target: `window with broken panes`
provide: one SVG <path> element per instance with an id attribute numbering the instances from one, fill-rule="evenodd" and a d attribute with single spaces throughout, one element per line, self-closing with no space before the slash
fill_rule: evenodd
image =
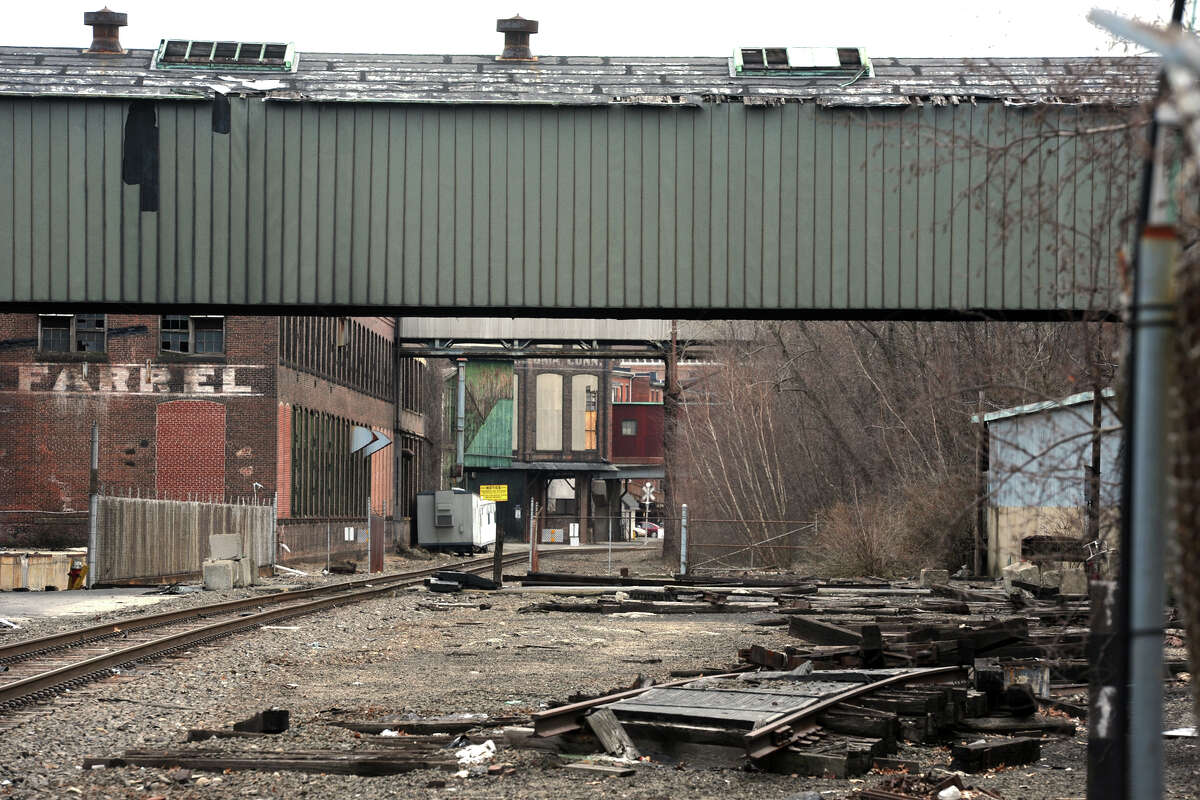
<path id="1" fill-rule="evenodd" d="M 212 316 L 163 315 L 160 322 L 160 349 L 164 352 L 187 353 L 224 353 L 224 317 Z"/>
<path id="2" fill-rule="evenodd" d="M 41 352 L 51 353 L 90 352 L 103 353 L 106 349 L 106 319 L 104 314 L 91 314 L 61 315 L 39 315 L 39 348 Z"/>

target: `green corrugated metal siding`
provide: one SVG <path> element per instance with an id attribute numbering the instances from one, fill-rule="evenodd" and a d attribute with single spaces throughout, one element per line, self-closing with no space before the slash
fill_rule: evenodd
<path id="1" fill-rule="evenodd" d="M 213 134 L 207 102 L 159 102 L 160 210 L 139 212 L 139 187 L 121 184 L 122 135 L 128 103 L 115 100 L 0 99 L 0 304 L 85 303 L 351 307 L 376 306 L 433 311 L 572 309 L 622 315 L 670 308 L 729 316 L 784 313 L 1004 311 L 1013 314 L 1110 307 L 1113 254 L 1131 207 L 1134 184 L 1127 132 L 1061 135 L 1112 124 L 1115 111 L 985 104 L 877 110 L 826 109 L 807 103 L 752 108 L 731 102 L 692 109 L 297 104 L 233 98 L 231 134 Z"/>

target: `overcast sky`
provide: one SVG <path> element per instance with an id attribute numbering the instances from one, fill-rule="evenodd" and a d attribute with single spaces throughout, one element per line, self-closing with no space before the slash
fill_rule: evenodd
<path id="1" fill-rule="evenodd" d="M 527 2 L 515 0 L 457 0 L 411 3 L 394 0 L 199 0 L 110 0 L 115 10 L 129 13 L 129 25 L 120 35 L 126 47 L 154 48 L 161 38 L 293 41 L 300 52 L 456 53 L 460 54 L 499 53 L 503 36 L 495 32 L 495 19 L 518 13 L 541 22 L 531 44 L 535 55 L 729 55 L 736 46 L 817 45 L 863 45 L 870 56 L 1077 56 L 1129 52 L 1085 21 L 1086 12 L 1095 5 L 1150 21 L 1169 18 L 1170 0 L 1007 0 L 1001 3 L 984 0 L 791 0 L 787 2 L 615 0 L 592 2 Z M 100 8 L 102 1 L 33 0 L 6 14 L 0 45 L 87 46 L 91 32 L 83 26 L 83 12 Z"/>

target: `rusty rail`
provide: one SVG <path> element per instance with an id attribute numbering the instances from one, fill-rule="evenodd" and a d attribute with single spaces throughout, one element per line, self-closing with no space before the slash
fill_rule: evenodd
<path id="1" fill-rule="evenodd" d="M 278 604 L 282 607 L 211 623 L 202 627 L 165 636 L 41 673 L 0 686 L 0 712 L 49 698 L 67 689 L 111 675 L 113 671 L 278 620 L 316 612 L 339 605 L 371 599 L 415 583 L 437 571 L 445 570 L 476 571 L 490 568 L 494 560 L 493 555 L 482 558 L 442 565 L 389 576 L 376 576 L 272 596 L 230 601 L 173 612 L 150 615 L 17 643 L 0 651 L 0 659 L 19 660 L 49 651 L 64 649 L 132 631 L 145 630 L 171 623 L 233 612 L 248 607 Z M 518 553 L 504 559 L 505 563 L 521 563 L 527 556 Z M 290 601 L 315 595 L 324 594 L 329 596 L 297 603 Z"/>
<path id="2" fill-rule="evenodd" d="M 894 684 L 922 681 L 931 678 L 942 678 L 965 670 L 961 665 L 910 670 L 867 684 L 859 685 L 786 715 L 775 721 L 746 733 L 743 738 L 747 754 L 751 759 L 760 759 L 785 748 L 819 726 L 807 720 L 834 705 Z"/>

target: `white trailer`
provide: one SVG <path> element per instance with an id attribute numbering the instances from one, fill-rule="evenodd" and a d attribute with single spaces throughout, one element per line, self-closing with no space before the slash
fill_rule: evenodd
<path id="1" fill-rule="evenodd" d="M 424 549 L 462 553 L 485 552 L 495 543 L 497 534 L 496 503 L 460 489 L 419 492 L 417 496 L 417 521 L 418 545 Z"/>

